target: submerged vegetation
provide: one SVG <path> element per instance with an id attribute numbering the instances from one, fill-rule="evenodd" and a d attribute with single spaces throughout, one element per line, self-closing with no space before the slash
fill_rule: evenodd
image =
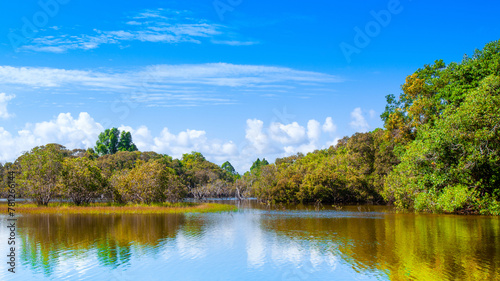
<path id="1" fill-rule="evenodd" d="M 243 197 L 254 196 L 265 203 L 283 203 L 348 204 L 357 203 L 394 204 L 398 209 L 442 213 L 455 213 L 500 214 L 500 41 L 493 41 L 460 62 L 446 65 L 441 59 L 425 66 L 407 77 L 399 96 L 388 95 L 386 110 L 381 116 L 385 128 L 342 138 L 335 146 L 306 154 L 299 154 L 277 159 L 271 164 L 266 160 L 257 159 L 248 172 L 241 177 L 229 162 L 219 166 L 206 160 L 198 151 L 186 154 L 180 159 L 153 152 L 138 152 L 129 132 L 121 132 L 114 128 L 100 134 L 95 150 L 69 150 L 56 143 L 34 148 L 21 156 L 13 163 L 0 165 L 0 173 L 4 178 L 7 170 L 18 170 L 19 196 L 29 198 L 39 206 L 47 206 L 56 199 L 70 200 L 76 207 L 102 200 L 118 204 L 147 204 L 180 202 L 186 197 L 201 199 L 209 197 Z M 6 183 L 2 181 L 0 190 L 6 192 Z"/>

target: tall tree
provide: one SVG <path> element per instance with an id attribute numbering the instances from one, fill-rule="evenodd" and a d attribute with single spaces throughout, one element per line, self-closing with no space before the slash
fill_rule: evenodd
<path id="1" fill-rule="evenodd" d="M 138 150 L 136 146 L 133 142 L 130 132 L 120 132 L 116 127 L 111 129 L 107 129 L 99 135 L 98 139 L 96 143 L 95 150 L 100 156 L 110 154 L 114 154 L 119 151 L 136 151 Z"/>
<path id="2" fill-rule="evenodd" d="M 118 151 L 136 151 L 138 150 L 136 146 L 132 141 L 132 137 L 130 132 L 128 132 L 122 131 L 120 135 L 120 139 L 118 145 Z"/>
<path id="3" fill-rule="evenodd" d="M 222 164 L 221 168 L 227 172 L 232 175 L 236 175 L 237 174 L 236 171 L 232 165 L 229 161 L 227 161 Z"/>
<path id="4" fill-rule="evenodd" d="M 264 157 L 261 161 L 259 157 L 252 165 L 250 169 L 250 172 L 253 174 L 259 175 L 260 173 L 261 168 L 267 165 L 269 165 L 269 163 Z"/>
<path id="5" fill-rule="evenodd" d="M 234 181 L 241 178 L 241 177 L 239 174 L 232 165 L 229 161 L 227 161 L 223 163 L 221 167 L 229 176 L 229 177 L 233 178 L 233 182 Z"/>
<path id="6" fill-rule="evenodd" d="M 57 195 L 59 195 L 61 186 L 59 181 L 63 167 L 63 159 L 69 155 L 69 151 L 63 146 L 56 144 L 49 144 L 33 148 L 31 151 L 24 154 L 17 160 L 19 164 L 21 173 L 20 178 L 20 191 L 22 191 L 23 195 L 33 200 L 39 205 L 46 205 Z"/>

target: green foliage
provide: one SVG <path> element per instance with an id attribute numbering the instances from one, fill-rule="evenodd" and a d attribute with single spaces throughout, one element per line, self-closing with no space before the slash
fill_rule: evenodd
<path id="1" fill-rule="evenodd" d="M 500 178 L 500 110 L 500 77 L 500 40 L 488 43 L 482 50 L 476 50 L 471 58 L 465 57 L 461 63 L 450 63 L 446 68 L 442 61 L 436 61 L 434 65 L 428 65 L 409 76 L 402 87 L 403 92 L 397 101 L 394 96 L 387 96 L 388 105 L 382 116 L 387 130 L 386 137 L 397 144 L 394 150 L 400 151 L 401 162 L 386 179 L 383 194 L 386 200 L 393 203 L 400 209 L 413 209 L 417 211 L 499 214 Z"/>
<path id="2" fill-rule="evenodd" d="M 57 144 L 50 144 L 45 146 L 37 147 L 18 158 L 15 164 L 0 165 L 0 176 L 9 169 L 20 166 L 18 170 L 22 172 L 19 191 L 23 197 L 30 198 L 40 205 L 46 205 L 55 198 L 64 199 L 69 199 L 77 205 L 88 204 L 100 199 L 121 203 L 133 202 L 149 204 L 157 202 L 177 202 L 183 199 L 189 194 L 195 196 L 199 191 L 203 191 L 203 198 L 210 196 L 216 197 L 227 196 L 248 196 L 248 184 L 244 181 L 236 182 L 240 177 L 229 162 L 224 165 L 224 169 L 217 165 L 206 160 L 204 156 L 198 152 L 186 153 L 181 160 L 153 152 L 123 151 L 99 156 L 91 149 L 75 149 L 70 151 Z M 6 192 L 6 183 L 2 180 L 0 184 L 1 192 Z M 124 139 L 129 138 L 125 132 Z M 116 134 L 109 129 L 108 133 Z"/>
<path id="3" fill-rule="evenodd" d="M 136 151 L 138 150 L 136 146 L 133 142 L 130 132 L 120 132 L 116 127 L 111 129 L 107 129 L 99 135 L 98 140 L 96 143 L 95 150 L 98 155 L 114 154 L 119 151 Z"/>
<path id="4" fill-rule="evenodd" d="M 0 162 L 0 197 L 1 195 L 3 199 L 8 197 L 8 189 L 9 191 L 8 180 L 9 172 L 12 171 L 16 173 L 15 176 L 17 177 L 18 168 L 12 163 L 8 162 L 3 165 Z"/>
<path id="5" fill-rule="evenodd" d="M 441 116 L 446 108 L 460 105 L 464 100 L 467 93 L 478 87 L 482 80 L 488 76 L 500 74 L 500 40 L 489 43 L 481 50 L 476 50 L 471 58 L 466 58 L 460 63 L 451 63 L 447 65 L 441 60 L 437 60 L 434 64 L 425 66 L 406 78 L 406 82 L 402 86 L 403 93 L 396 99 L 394 95 L 388 95 L 386 110 L 381 116 L 384 121 L 387 132 L 396 142 L 405 144 L 415 139 L 421 126 L 427 124 L 433 125 L 436 120 Z"/>
<path id="6" fill-rule="evenodd" d="M 229 161 L 225 161 L 221 166 L 222 170 L 224 170 L 227 175 L 226 174 L 226 178 L 232 178 L 233 183 L 234 182 L 242 177 L 237 173 L 235 169 Z"/>
<path id="7" fill-rule="evenodd" d="M 163 201 L 175 202 L 185 197 L 187 190 L 175 176 L 175 172 L 164 164 L 157 161 L 152 161 L 146 162 L 138 161 L 133 169 L 118 172 L 113 175 L 111 179 L 111 184 L 119 194 L 122 202 L 129 202 L 150 204 L 154 202 L 165 202 Z"/>
<path id="8" fill-rule="evenodd" d="M 423 127 L 416 140 L 409 144 L 408 148 L 402 158 L 402 162 L 389 177 L 386 183 L 384 196 L 395 203 L 401 209 L 413 208 L 418 211 L 453 212 L 475 212 L 488 213 L 489 208 L 496 209 L 495 205 L 500 194 L 500 115 L 500 76 L 487 76 L 477 88 L 468 92 L 464 97 L 464 101 L 458 106 L 449 106 L 433 126 L 427 125 Z"/>
<path id="9" fill-rule="evenodd" d="M 391 171 L 393 165 L 398 162 L 392 151 L 392 145 L 388 142 L 383 141 L 383 133 L 380 129 L 370 133 L 358 133 L 349 138 L 347 137 L 339 141 L 336 147 L 316 151 L 307 155 L 299 154 L 276 159 L 275 164 L 262 166 L 256 176 L 254 171 L 245 175 L 244 179 L 252 183 L 254 195 L 263 201 L 272 203 L 285 202 L 294 202 L 331 203 L 338 204 L 370 202 L 379 203 L 383 201 L 380 194 L 386 174 Z M 259 161 L 253 164 L 258 167 Z"/>
<path id="10" fill-rule="evenodd" d="M 250 173 L 251 173 L 258 176 L 259 175 L 262 168 L 263 167 L 270 164 L 269 163 L 264 157 L 262 161 L 258 158 L 252 165 L 250 169 Z"/>
<path id="11" fill-rule="evenodd" d="M 72 200 L 76 205 L 87 204 L 93 202 L 103 194 L 106 183 L 105 179 L 102 177 L 101 170 L 96 166 L 94 162 L 86 158 L 66 158 L 63 163 L 62 180 L 62 190 L 64 195 Z"/>
<path id="12" fill-rule="evenodd" d="M 220 179 L 220 180 L 232 182 L 234 179 L 232 175 L 228 173 L 224 169 L 217 165 L 206 160 L 202 154 L 198 152 L 193 152 L 190 154 L 184 154 L 182 158 L 181 163 L 185 170 L 183 176 L 187 185 L 191 189 L 197 188 L 216 181 L 216 180 Z"/>
<path id="13" fill-rule="evenodd" d="M 136 151 L 138 150 L 134 143 L 132 141 L 132 137 L 130 132 L 121 132 L 120 139 L 118 145 L 118 151 Z"/>
<path id="14" fill-rule="evenodd" d="M 227 172 L 232 175 L 236 175 L 237 174 L 236 171 L 229 161 L 224 162 L 221 166 L 221 168 Z"/>
<path id="15" fill-rule="evenodd" d="M 31 199 L 39 205 L 47 205 L 52 199 L 60 194 L 61 188 L 60 179 L 63 168 L 63 161 L 64 157 L 69 155 L 69 151 L 63 146 L 56 144 L 49 144 L 33 148 L 30 152 L 24 153 L 16 162 L 19 164 L 21 173 L 19 179 L 19 188 L 21 195 Z"/>

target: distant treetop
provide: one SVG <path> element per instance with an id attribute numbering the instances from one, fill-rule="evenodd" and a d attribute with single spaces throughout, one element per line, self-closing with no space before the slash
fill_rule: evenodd
<path id="1" fill-rule="evenodd" d="M 96 143 L 95 149 L 96 153 L 100 156 L 110 154 L 114 154 L 119 151 L 136 151 L 138 150 L 135 144 L 133 143 L 131 133 L 126 131 L 121 132 L 116 127 L 111 129 L 107 129 L 103 132 L 101 132 Z"/>

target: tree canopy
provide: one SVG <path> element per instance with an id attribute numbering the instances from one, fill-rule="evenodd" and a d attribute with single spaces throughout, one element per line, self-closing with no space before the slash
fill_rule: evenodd
<path id="1" fill-rule="evenodd" d="M 111 129 L 107 129 L 99 134 L 98 139 L 96 143 L 95 149 L 96 153 L 100 156 L 110 154 L 114 154 L 119 151 L 136 151 L 138 150 L 135 144 L 133 143 L 131 133 L 126 131 L 121 132 L 116 127 Z"/>
<path id="2" fill-rule="evenodd" d="M 450 63 L 447 67 L 441 60 L 432 65 L 428 65 L 409 76 L 402 88 L 403 92 L 397 101 L 394 96 L 389 96 L 386 111 L 382 115 L 388 135 L 400 144 L 399 149 L 401 162 L 386 179 L 383 195 L 386 200 L 393 203 L 400 209 L 413 209 L 417 211 L 500 214 L 500 167 L 499 103 L 500 83 L 500 40 L 489 43 L 481 50 L 476 50 L 471 58 L 465 56 L 461 63 Z"/>

